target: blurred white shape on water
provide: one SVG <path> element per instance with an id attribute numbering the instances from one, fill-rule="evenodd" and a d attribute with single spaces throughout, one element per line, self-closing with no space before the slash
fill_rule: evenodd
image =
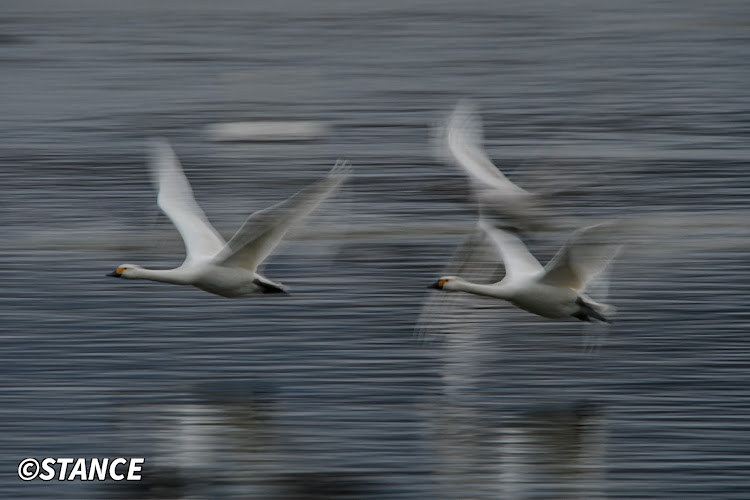
<path id="1" fill-rule="evenodd" d="M 445 124 L 444 129 L 437 134 L 445 141 L 440 145 L 445 155 L 463 171 L 468 177 L 482 217 L 501 221 L 500 226 L 508 226 L 521 231 L 531 228 L 536 228 L 543 225 L 543 219 L 538 209 L 538 201 L 535 195 L 510 181 L 489 158 L 483 148 L 483 137 L 482 124 L 477 105 L 467 100 L 463 100 L 458 103 Z"/>
<path id="2" fill-rule="evenodd" d="M 309 120 L 305 121 L 281 120 L 277 121 L 247 121 L 211 124 L 206 127 L 206 133 L 212 141 L 240 142 L 244 141 L 253 142 L 276 141 L 304 141 L 317 139 L 327 134 L 329 130 L 329 126 L 322 122 Z"/>

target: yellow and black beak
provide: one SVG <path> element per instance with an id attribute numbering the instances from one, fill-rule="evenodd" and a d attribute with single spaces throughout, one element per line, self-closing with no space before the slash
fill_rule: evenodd
<path id="1" fill-rule="evenodd" d="M 438 289 L 438 290 L 442 289 L 444 285 L 448 280 L 442 279 L 428 286 L 428 288 L 433 289 Z"/>
<path id="2" fill-rule="evenodd" d="M 124 269 L 123 268 L 119 268 L 114 271 L 110 273 L 106 274 L 106 276 L 120 278 L 122 273 Z"/>

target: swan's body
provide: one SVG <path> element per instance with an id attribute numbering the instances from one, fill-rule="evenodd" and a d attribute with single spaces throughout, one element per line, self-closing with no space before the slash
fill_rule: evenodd
<path id="1" fill-rule="evenodd" d="M 231 298 L 257 293 L 286 293 L 286 287 L 280 283 L 274 282 L 253 271 L 238 267 L 228 267 L 207 262 L 186 266 L 184 265 L 174 269 L 158 270 L 147 269 L 137 265 L 129 264 L 123 264 L 109 276 L 131 279 L 142 279 L 180 285 L 191 285 L 210 293 Z"/>
<path id="2" fill-rule="evenodd" d="M 505 277 L 496 284 L 481 284 L 473 283 L 456 276 L 445 276 L 432 287 L 447 291 L 459 291 L 506 300 L 519 308 L 540 316 L 556 319 L 571 317 L 584 321 L 609 321 L 602 315 L 609 310 L 608 306 L 595 302 L 584 294 L 586 286 L 592 279 L 603 271 L 620 249 L 619 245 L 597 240 L 596 236 L 607 226 L 601 224 L 580 230 L 557 254 L 546 267 L 542 267 L 517 236 L 506 231 L 500 230 L 481 219 L 479 225 L 488 235 L 498 249 L 505 266 Z"/>
<path id="3" fill-rule="evenodd" d="M 152 167 L 155 181 L 159 189 L 158 205 L 170 219 L 181 235 L 186 249 L 186 260 L 176 269 L 154 270 L 131 264 L 124 264 L 108 275 L 128 279 L 143 279 L 181 285 L 191 285 L 207 292 L 226 297 L 236 297 L 256 293 L 282 293 L 287 290 L 284 286 L 265 277 L 257 272 L 258 267 L 275 248 L 292 225 L 315 209 L 348 175 L 348 165 L 338 163 L 326 178 L 304 189 L 289 199 L 270 208 L 254 213 L 227 243 L 212 226 L 195 200 L 189 183 L 174 152 L 166 142 L 156 142 L 154 148 Z"/>

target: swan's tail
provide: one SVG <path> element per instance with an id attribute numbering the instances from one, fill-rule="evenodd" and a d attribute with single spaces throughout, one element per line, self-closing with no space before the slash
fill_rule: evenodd
<path id="1" fill-rule="evenodd" d="M 614 307 L 588 300 L 587 301 L 580 297 L 576 300 L 576 304 L 579 306 L 579 310 L 575 313 L 572 316 L 582 321 L 590 322 L 594 319 L 606 323 L 613 323 L 610 319 L 606 318 L 603 314 L 614 313 Z"/>
<path id="2" fill-rule="evenodd" d="M 266 278 L 258 276 L 252 282 L 259 287 L 261 293 L 266 294 L 285 293 L 289 293 L 287 287 L 279 283 L 274 282 Z"/>

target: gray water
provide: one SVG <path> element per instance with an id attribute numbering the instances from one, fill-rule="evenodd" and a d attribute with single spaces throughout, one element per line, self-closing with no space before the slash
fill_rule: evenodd
<path id="1" fill-rule="evenodd" d="M 305 2 L 135 2 L 122 4 L 3 1 L 0 20 L 0 206 L 3 213 L 0 370 L 0 496 L 7 498 L 345 498 L 429 499 L 646 498 L 745 499 L 750 493 L 750 369 L 748 252 L 750 101 L 750 8 L 746 2 L 637 2 L 330 2 L 314 6 Z M 482 107 L 487 150 L 510 178 L 532 191 L 549 192 L 555 214 L 587 223 L 614 217 L 640 221 L 627 249 L 611 271 L 608 302 L 619 308 L 615 323 L 588 349 L 582 324 L 541 320 L 511 307 L 471 298 L 443 299 L 425 289 L 443 271 L 477 218 L 464 176 L 435 157 L 431 129 L 462 97 L 472 97 Z M 172 142 L 210 220 L 228 237 L 251 212 L 277 202 L 324 174 L 341 157 L 357 166 L 352 181 L 267 261 L 265 274 L 292 287 L 292 295 L 230 300 L 169 285 L 111 280 L 103 275 L 124 261 L 162 268 L 181 263 L 180 238 L 156 205 L 146 166 L 146 141 L 158 135 Z M 146 457 L 142 483 L 21 482 L 15 470 L 23 457 L 117 457 Z M 211 143 L 206 125 L 256 119 L 317 120 L 330 128 L 320 139 L 305 142 Z M 567 234 L 535 234 L 529 243 L 542 260 L 549 258 Z"/>

